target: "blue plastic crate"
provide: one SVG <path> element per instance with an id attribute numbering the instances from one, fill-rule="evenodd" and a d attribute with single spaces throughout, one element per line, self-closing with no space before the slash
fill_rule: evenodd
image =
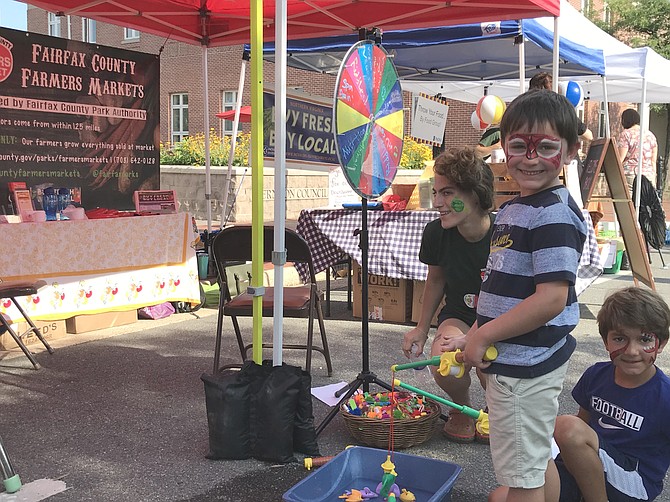
<path id="1" fill-rule="evenodd" d="M 352 489 L 362 490 L 365 486 L 375 490 L 383 475 L 381 464 L 386 460 L 387 450 L 356 446 L 345 450 L 284 493 L 283 500 L 287 502 L 306 502 L 337 501 L 339 496 Z M 449 462 L 395 452 L 392 458 L 397 473 L 396 484 L 414 493 L 417 501 L 426 502 L 451 501 L 451 489 L 462 469 L 459 465 Z"/>

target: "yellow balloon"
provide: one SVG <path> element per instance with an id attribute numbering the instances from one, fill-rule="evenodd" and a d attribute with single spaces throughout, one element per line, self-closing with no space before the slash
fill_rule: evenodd
<path id="1" fill-rule="evenodd" d="M 494 96 L 496 100 L 495 110 L 493 119 L 492 124 L 496 125 L 499 124 L 506 109 L 506 105 L 504 101 L 500 98 L 498 96 Z"/>

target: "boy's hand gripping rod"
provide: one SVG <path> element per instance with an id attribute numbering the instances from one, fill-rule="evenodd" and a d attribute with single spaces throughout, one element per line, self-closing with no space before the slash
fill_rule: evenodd
<path id="1" fill-rule="evenodd" d="M 446 352 L 439 356 L 433 356 L 431 359 L 411 362 L 403 364 L 396 364 L 391 367 L 392 371 L 396 371 L 429 365 L 438 366 L 437 371 L 444 376 L 450 375 L 460 378 L 465 374 L 465 366 L 463 362 L 463 355 L 459 348 L 453 352 Z M 489 425 L 488 414 L 482 410 L 476 410 L 467 406 L 458 404 L 418 388 L 402 382 L 397 379 L 393 380 L 394 385 L 427 397 L 447 406 L 451 407 L 476 420 L 476 428 L 482 434 L 489 434 Z M 494 346 L 490 346 L 486 351 L 484 356 L 484 360 L 491 361 L 497 357 L 497 351 Z"/>
<path id="2" fill-rule="evenodd" d="M 438 366 L 437 372 L 444 376 L 453 376 L 460 379 L 465 373 L 465 366 L 463 362 L 463 354 L 460 349 L 456 349 L 456 351 L 443 353 L 439 356 L 434 356 L 429 359 L 409 362 L 402 364 L 396 364 L 391 367 L 392 371 L 398 371 L 413 368 L 422 367 L 427 365 Z M 492 361 L 496 359 L 498 354 L 497 349 L 492 345 L 487 348 L 483 358 L 484 361 Z"/>

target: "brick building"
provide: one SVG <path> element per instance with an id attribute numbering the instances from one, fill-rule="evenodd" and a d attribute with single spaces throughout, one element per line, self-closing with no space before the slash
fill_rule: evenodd
<path id="1" fill-rule="evenodd" d="M 127 28 L 101 23 L 72 16 L 59 17 L 33 6 L 28 6 L 28 31 L 59 36 L 137 51 L 160 54 L 161 60 L 161 140 L 173 142 L 186 135 L 203 132 L 203 122 L 202 49 L 197 46 L 173 41 Z M 232 122 L 215 118 L 217 112 L 234 108 L 236 102 L 243 51 L 242 46 L 208 48 L 209 94 L 210 100 L 208 108 L 210 126 L 220 134 L 232 132 Z M 445 147 L 476 144 L 481 134 L 471 126 L 470 117 L 476 105 L 451 100 L 445 138 Z M 336 77 L 289 68 L 287 76 L 287 85 L 318 96 L 332 97 Z M 603 136 L 604 124 L 601 102 L 587 102 L 579 112 L 596 137 Z M 609 110 L 612 136 L 616 137 L 621 129 L 618 119 L 621 109 L 630 105 L 610 104 Z M 583 11 L 588 8 L 597 9 L 602 5 L 602 1 L 570 0 L 573 6 Z M 264 62 L 264 81 L 271 86 L 274 79 L 274 63 Z M 249 72 L 247 72 L 243 104 L 249 104 Z M 410 97 L 405 96 L 409 107 Z M 243 123 L 242 130 L 249 129 Z"/>

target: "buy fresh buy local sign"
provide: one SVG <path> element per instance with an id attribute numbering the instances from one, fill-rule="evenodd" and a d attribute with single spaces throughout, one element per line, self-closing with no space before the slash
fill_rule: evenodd
<path id="1" fill-rule="evenodd" d="M 289 95 L 287 99 L 286 138 L 286 161 L 296 161 L 304 163 L 339 164 L 337 157 L 333 132 L 332 113 L 332 104 L 325 100 L 306 95 Z M 274 113 L 274 94 L 266 91 L 263 98 L 264 118 L 264 157 L 274 158 L 275 142 Z"/>

